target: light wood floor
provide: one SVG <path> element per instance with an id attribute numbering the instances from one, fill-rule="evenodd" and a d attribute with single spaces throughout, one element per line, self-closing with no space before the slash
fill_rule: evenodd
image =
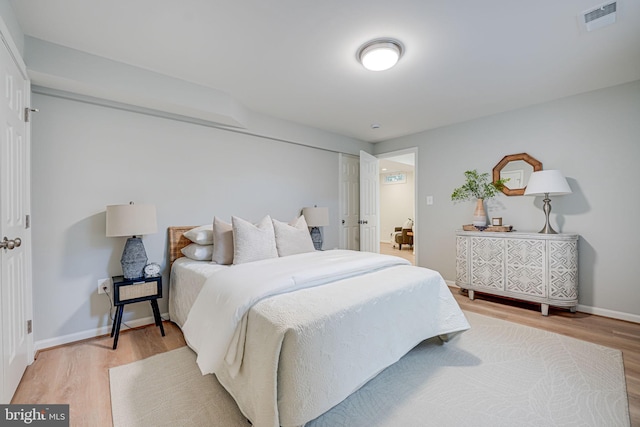
<path id="1" fill-rule="evenodd" d="M 37 359 L 26 371 L 12 402 L 28 404 L 52 404 L 59 403 L 70 404 L 70 426 L 112 426 L 108 369 L 180 347 L 185 345 L 182 334 L 174 323 L 164 322 L 166 336 L 162 338 L 158 329 L 154 325 L 122 332 L 116 352 L 111 349 L 112 340 L 107 336 L 40 351 Z M 476 294 L 476 299 L 471 301 L 456 288 L 450 288 L 462 309 L 570 336 L 621 350 L 623 355 L 632 426 L 640 427 L 640 325 L 582 313 L 572 313 L 551 308 L 549 317 L 541 316 L 538 306 Z"/>
<path id="2" fill-rule="evenodd" d="M 161 336 L 159 328 L 153 325 L 120 332 L 117 350 L 112 350 L 113 339 L 106 336 L 40 351 L 37 355 L 34 363 L 28 367 L 11 402 L 17 404 L 70 404 L 70 427 L 93 427 L 112 426 L 109 374 L 109 368 L 126 364 L 187 345 L 181 331 L 174 323 L 164 321 L 165 337 Z"/>
<path id="3" fill-rule="evenodd" d="M 391 243 L 380 242 L 380 254 L 394 255 L 406 259 L 415 265 L 415 255 L 412 247 L 408 245 L 404 245 L 401 251 L 396 243 L 395 249 Z"/>

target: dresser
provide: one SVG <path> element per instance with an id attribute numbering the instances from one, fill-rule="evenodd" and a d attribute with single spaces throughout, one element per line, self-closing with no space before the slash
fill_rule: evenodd
<path id="1" fill-rule="evenodd" d="M 456 231 L 456 286 L 468 290 L 469 298 L 473 300 L 476 292 L 497 295 L 541 304 L 542 315 L 548 315 L 549 306 L 568 307 L 573 313 L 578 303 L 578 234 L 551 234 L 508 232 L 503 233 Z"/>

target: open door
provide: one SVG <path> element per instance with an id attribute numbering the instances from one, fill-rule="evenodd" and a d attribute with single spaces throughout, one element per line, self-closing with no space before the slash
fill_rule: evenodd
<path id="1" fill-rule="evenodd" d="M 359 181 L 360 177 L 359 166 L 359 157 L 341 153 L 339 158 L 340 168 L 340 187 L 339 191 L 341 219 L 340 244 L 340 249 L 356 250 L 360 250 L 360 231 L 359 218 L 360 214 L 359 193 Z"/>
<path id="2" fill-rule="evenodd" d="M 15 56 L 11 54 L 13 43 L 8 41 L 5 28 L 3 23 L 0 27 L 0 78 L 3 96 L 0 102 L 0 193 L 0 299 L 1 375 L 0 404 L 9 404 L 28 364 L 33 361 L 33 337 L 30 324 L 31 314 L 31 232 L 28 222 L 28 214 L 30 206 L 29 155 L 29 139 L 25 108 L 28 104 L 30 93 L 30 84 L 23 63 Z"/>
<path id="3" fill-rule="evenodd" d="M 370 252 L 379 253 L 380 248 L 379 225 L 379 163 L 377 158 L 363 151 L 360 151 L 360 217 L 359 221 L 360 229 L 360 250 Z"/>

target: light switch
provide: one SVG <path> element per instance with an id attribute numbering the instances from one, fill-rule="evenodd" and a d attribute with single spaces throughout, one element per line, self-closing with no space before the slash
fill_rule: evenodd
<path id="1" fill-rule="evenodd" d="M 427 205 L 433 205 L 433 196 L 427 196 L 426 201 Z"/>

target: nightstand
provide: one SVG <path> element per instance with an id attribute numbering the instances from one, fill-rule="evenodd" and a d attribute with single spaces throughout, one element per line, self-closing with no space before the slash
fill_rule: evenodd
<path id="1" fill-rule="evenodd" d="M 111 337 L 114 337 L 113 349 L 117 348 L 118 339 L 121 325 L 124 306 L 127 304 L 145 301 L 150 301 L 154 316 L 156 326 L 159 326 L 163 337 L 165 334 L 157 302 L 157 299 L 162 297 L 162 276 L 136 279 L 126 279 L 122 276 L 112 276 L 113 286 L 113 303 L 116 308 L 116 316 L 112 326 Z"/>

